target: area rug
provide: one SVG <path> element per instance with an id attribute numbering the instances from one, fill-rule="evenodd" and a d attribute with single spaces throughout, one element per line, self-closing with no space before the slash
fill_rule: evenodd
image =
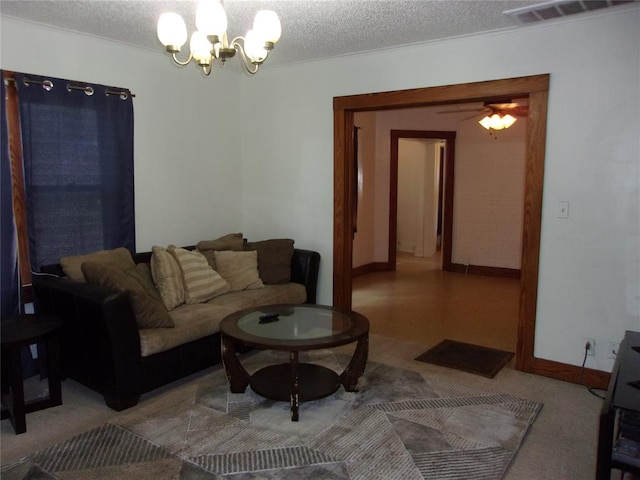
<path id="1" fill-rule="evenodd" d="M 5 480 L 61 479 L 66 480 L 111 479 L 251 480 L 262 479 L 390 480 L 459 479 L 492 480 L 502 478 L 542 406 L 538 403 L 495 392 L 475 391 L 450 382 L 445 374 L 424 376 L 417 372 L 380 363 L 369 362 L 358 393 L 348 393 L 341 389 L 330 397 L 301 404 L 299 422 L 290 421 L 289 404 L 263 399 L 249 389 L 243 394 L 230 394 L 223 372 L 219 369 L 192 384 L 170 390 L 158 398 L 121 413 L 112 421 L 69 440 L 37 452 L 1 468 L 0 475 Z M 349 361 L 348 356 L 324 350 L 304 355 L 305 359 L 341 371 Z M 248 371 L 286 359 L 275 352 L 262 352 L 241 358 Z"/>
<path id="2" fill-rule="evenodd" d="M 487 377 L 492 378 L 513 358 L 513 353 L 486 347 L 448 340 L 444 340 L 438 344 L 417 357 L 416 356 L 415 360 L 455 369 Z"/>

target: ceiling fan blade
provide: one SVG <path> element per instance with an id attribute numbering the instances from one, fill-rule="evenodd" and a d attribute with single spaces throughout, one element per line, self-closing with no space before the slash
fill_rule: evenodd
<path id="1" fill-rule="evenodd" d="M 514 108 L 504 109 L 503 112 L 506 113 L 516 116 L 524 117 L 528 116 L 528 107 L 518 107 Z"/>
<path id="2" fill-rule="evenodd" d="M 453 110 L 436 112 L 439 114 L 461 113 L 470 112 L 482 112 L 486 110 L 487 109 L 481 108 L 479 109 L 465 109 Z"/>
<path id="3" fill-rule="evenodd" d="M 480 113 L 477 113 L 475 114 L 461 119 L 461 121 L 465 121 L 473 118 L 480 117 L 482 114 L 483 110 L 481 110 Z"/>

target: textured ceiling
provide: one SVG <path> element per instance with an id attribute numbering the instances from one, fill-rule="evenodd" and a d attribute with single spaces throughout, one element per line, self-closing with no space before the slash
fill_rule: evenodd
<path id="1" fill-rule="evenodd" d="M 514 26 L 514 22 L 501 13 L 506 9 L 539 3 L 535 1 L 468 1 L 447 0 L 443 1 L 369 0 L 279 0 L 267 1 L 245 0 L 227 0 L 224 4 L 229 20 L 228 33 L 233 36 L 243 35 L 251 25 L 256 11 L 266 8 L 275 10 L 281 19 L 283 34 L 268 62 L 272 64 L 293 63 L 420 42 Z M 152 49 L 163 49 L 155 34 L 155 26 L 160 13 L 174 11 L 182 15 L 190 32 L 195 29 L 195 12 L 198 1 L 98 0 L 64 0 L 24 1 L 1 0 L 0 13 L 6 15 L 102 37 Z"/>
<path id="2" fill-rule="evenodd" d="M 229 18 L 229 36 L 243 35 L 251 25 L 255 12 L 266 8 L 275 10 L 281 19 L 283 34 L 267 63 L 272 65 L 314 60 L 341 55 L 375 50 L 463 35 L 516 27 L 515 22 L 501 13 L 505 10 L 537 4 L 541 1 L 512 0 L 263 0 L 226 0 L 224 4 Z M 161 13 L 173 11 L 183 15 L 190 33 L 194 28 L 197 0 L 107 0 L 0 0 L 0 11 L 2 15 L 85 33 L 151 49 L 163 49 L 155 34 L 155 25 Z"/>

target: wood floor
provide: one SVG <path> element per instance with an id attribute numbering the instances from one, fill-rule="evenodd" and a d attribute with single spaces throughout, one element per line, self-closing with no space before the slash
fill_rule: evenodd
<path id="1" fill-rule="evenodd" d="M 399 251 L 397 259 L 397 270 L 393 272 L 377 272 L 359 276 L 353 280 L 352 309 L 366 316 L 370 321 L 372 332 L 397 339 L 422 343 L 426 346 L 432 346 L 445 339 L 453 340 L 515 352 L 517 341 L 517 332 L 520 280 L 440 271 L 440 255 L 427 258 L 419 258 Z"/>

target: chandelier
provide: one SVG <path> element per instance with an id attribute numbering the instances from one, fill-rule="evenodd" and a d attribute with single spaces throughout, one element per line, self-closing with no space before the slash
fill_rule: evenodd
<path id="1" fill-rule="evenodd" d="M 179 14 L 171 12 L 163 13 L 158 20 L 157 29 L 158 38 L 177 65 L 184 66 L 189 64 L 193 60 L 201 69 L 203 74 L 208 77 L 211 73 L 213 63 L 217 58 L 224 64 L 227 59 L 234 57 L 236 53 L 240 54 L 245 70 L 250 74 L 255 74 L 281 36 L 281 26 L 280 21 L 276 13 L 270 10 L 262 10 L 257 12 L 253 24 L 253 28 L 247 32 L 244 37 L 238 36 L 229 41 L 227 34 L 227 16 L 221 0 L 201 0 L 196 11 L 196 25 L 197 29 L 191 36 L 189 57 L 183 61 L 179 60 L 177 56 L 187 39 L 187 30 L 185 22 Z"/>
<path id="2" fill-rule="evenodd" d="M 498 113 L 494 113 L 486 116 L 478 122 L 483 127 L 488 130 L 501 130 L 506 129 L 513 125 L 516 121 L 516 118 L 508 114 Z"/>

